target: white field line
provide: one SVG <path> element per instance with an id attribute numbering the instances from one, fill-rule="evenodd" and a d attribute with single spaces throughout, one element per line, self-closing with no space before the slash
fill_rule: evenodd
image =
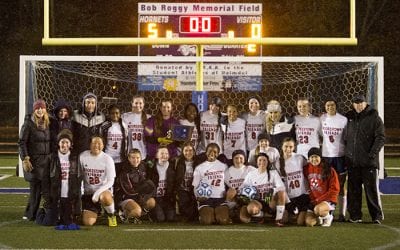
<path id="1" fill-rule="evenodd" d="M 398 239 L 390 243 L 373 248 L 374 250 L 378 250 L 393 249 L 397 249 L 400 245 L 400 229 L 395 227 L 393 227 L 386 225 L 383 224 L 379 225 L 397 233 L 398 237 Z"/>
<path id="2" fill-rule="evenodd" d="M 0 181 L 10 177 L 13 175 L 5 174 L 1 176 L 0 177 Z"/>
<path id="3" fill-rule="evenodd" d="M 216 229 L 196 228 L 154 228 L 150 229 L 144 228 L 137 228 L 135 229 L 125 229 L 122 231 L 137 232 L 164 232 L 162 231 L 168 232 L 179 231 L 177 232 L 193 231 L 197 231 L 201 232 L 206 231 L 227 232 L 244 232 L 242 231 L 251 232 L 265 232 L 270 230 L 262 229 L 249 229 L 245 228 L 231 229 Z"/>

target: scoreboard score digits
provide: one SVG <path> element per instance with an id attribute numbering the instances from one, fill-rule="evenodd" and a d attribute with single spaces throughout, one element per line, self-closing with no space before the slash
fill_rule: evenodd
<path id="1" fill-rule="evenodd" d="M 237 3 L 138 3 L 138 27 L 139 37 L 148 37 L 152 38 L 163 37 L 169 38 L 178 37 L 219 37 L 261 37 L 262 11 L 262 4 L 254 3 L 239 4 Z M 209 45 L 204 47 L 204 56 L 261 56 L 261 45 Z M 139 55 L 146 56 L 183 56 L 195 56 L 195 50 L 181 49 L 185 46 L 196 47 L 189 45 L 149 45 L 145 46 L 141 45 L 139 48 Z"/>

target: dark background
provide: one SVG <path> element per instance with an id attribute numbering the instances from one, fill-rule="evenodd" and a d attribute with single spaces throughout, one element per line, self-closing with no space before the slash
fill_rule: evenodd
<path id="1" fill-rule="evenodd" d="M 0 76 L 0 127 L 18 125 L 18 107 L 19 55 L 137 55 L 137 46 L 78 46 L 70 47 L 66 46 L 54 47 L 42 46 L 41 41 L 43 34 L 43 0 L 2 0 L 0 4 L 0 32 L 1 36 L 0 51 L 1 59 Z M 358 40 L 358 46 L 263 46 L 263 56 L 384 56 L 384 66 L 385 81 L 384 91 L 385 125 L 388 131 L 399 129 L 400 113 L 400 103 L 399 99 L 400 89 L 398 82 L 400 78 L 399 46 L 400 26 L 400 1 L 378 0 L 365 0 L 356 2 L 356 36 Z M 137 37 L 137 1 L 125 0 L 50 0 L 50 37 Z M 265 1 L 247 1 L 253 3 L 263 3 L 263 36 L 276 37 L 349 37 L 349 0 L 269 0 Z M 210 1 L 178 1 L 182 2 L 212 2 Z M 148 1 L 152 2 L 179 2 L 177 1 Z M 246 2 L 232 0 L 219 2 Z"/>

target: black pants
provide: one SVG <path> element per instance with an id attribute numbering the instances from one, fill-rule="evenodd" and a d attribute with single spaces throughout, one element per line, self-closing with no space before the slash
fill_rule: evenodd
<path id="1" fill-rule="evenodd" d="M 175 207 L 173 203 L 169 201 L 166 197 L 156 197 L 156 204 L 155 208 L 151 210 L 151 215 L 154 221 L 161 222 L 168 221 L 170 222 L 175 220 Z"/>
<path id="2" fill-rule="evenodd" d="M 178 203 L 179 211 L 182 216 L 189 221 L 197 221 L 199 216 L 198 213 L 198 208 L 197 201 L 193 193 L 188 191 L 183 190 L 179 190 L 178 193 Z"/>
<path id="3" fill-rule="evenodd" d="M 36 215 L 40 205 L 41 199 L 42 185 L 42 181 L 34 178 L 30 182 L 29 180 L 30 187 L 30 191 L 28 203 L 26 207 L 24 216 L 28 218 L 28 220 L 34 221 L 36 219 Z"/>
<path id="4" fill-rule="evenodd" d="M 379 185 L 378 174 L 378 170 L 376 169 L 349 166 L 348 171 L 348 178 L 347 209 L 350 215 L 350 218 L 354 220 L 362 219 L 362 186 L 363 184 L 366 197 L 368 210 L 372 220 L 383 220 L 383 215 L 378 185 Z"/>

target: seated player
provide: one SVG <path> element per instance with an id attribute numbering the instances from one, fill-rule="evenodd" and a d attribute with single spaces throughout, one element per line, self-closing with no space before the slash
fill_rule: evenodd
<path id="1" fill-rule="evenodd" d="M 242 207 L 240 213 L 240 220 L 244 223 L 250 223 L 253 217 L 259 218 L 258 222 L 263 224 L 264 213 L 267 212 L 271 214 L 275 211 L 276 214 L 275 219 L 275 225 L 281 228 L 284 224 L 282 220 L 285 208 L 286 194 L 284 185 L 278 172 L 270 169 L 270 164 L 268 156 L 264 153 L 260 153 L 257 158 L 257 171 L 250 172 L 246 177 L 244 181 L 243 186 L 255 187 L 257 190 L 258 197 L 249 201 L 248 205 Z"/>
<path id="2" fill-rule="evenodd" d="M 206 152 L 207 160 L 196 167 L 194 171 L 192 186 L 196 189 L 200 183 L 204 183 L 209 186 L 210 186 L 211 190 L 209 198 L 203 197 L 199 197 L 197 192 L 194 192 L 198 199 L 198 206 L 200 218 L 199 219 L 201 224 L 209 225 L 215 223 L 223 225 L 230 223 L 229 213 L 229 209 L 225 201 L 225 172 L 228 166 L 217 159 L 220 152 L 219 146 L 215 143 L 210 143 L 206 148 Z"/>
<path id="3" fill-rule="evenodd" d="M 104 147 L 103 141 L 101 137 L 93 136 L 90 142 L 90 150 L 87 150 L 81 153 L 79 157 L 79 164 L 83 177 L 83 181 L 84 193 L 82 197 L 82 210 L 83 208 L 82 219 L 83 225 L 90 226 L 94 225 L 96 223 L 98 215 L 103 207 L 108 217 L 108 224 L 111 228 L 117 226 L 117 220 L 116 220 L 112 188 L 116 174 L 113 159 L 102 151 Z"/>
<path id="4" fill-rule="evenodd" d="M 259 153 L 265 153 L 268 155 L 272 165 L 275 169 L 279 169 L 279 163 L 280 155 L 278 149 L 275 148 L 270 146 L 270 135 L 267 133 L 262 133 L 258 135 L 258 145 L 250 151 L 248 159 L 249 164 L 253 165 L 251 166 L 255 166 L 257 165 L 256 161 L 256 157 L 257 157 Z"/>
<path id="5" fill-rule="evenodd" d="M 129 151 L 127 160 L 123 165 L 119 174 L 116 179 L 114 192 L 115 194 L 115 201 L 119 210 L 120 208 L 119 216 L 122 222 L 127 223 L 131 217 L 136 225 L 137 224 L 141 223 L 140 217 L 146 214 L 155 207 L 155 200 L 153 196 L 155 191 L 155 185 L 151 180 L 147 180 L 146 167 L 142 160 L 141 154 L 139 149 L 133 149 Z"/>

